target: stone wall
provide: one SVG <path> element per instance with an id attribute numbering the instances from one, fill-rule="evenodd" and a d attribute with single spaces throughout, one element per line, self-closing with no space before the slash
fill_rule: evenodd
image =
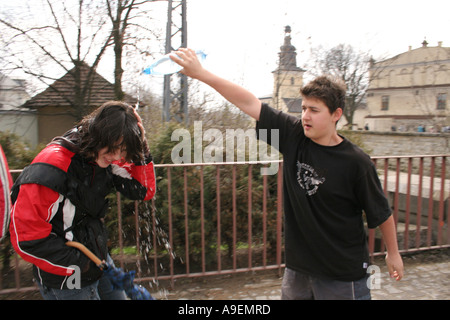
<path id="1" fill-rule="evenodd" d="M 356 135 L 358 140 L 360 139 L 364 146 L 364 149 L 372 156 L 380 156 L 419 155 L 435 155 L 450 154 L 450 133 L 418 133 L 384 132 L 362 131 L 354 131 L 350 134 Z M 344 131 L 343 135 L 346 135 Z M 353 139 L 349 137 L 351 141 Z"/>

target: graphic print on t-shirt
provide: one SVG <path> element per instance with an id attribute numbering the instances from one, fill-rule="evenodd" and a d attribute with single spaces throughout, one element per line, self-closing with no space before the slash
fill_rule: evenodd
<path id="1" fill-rule="evenodd" d="M 305 190 L 309 196 L 314 195 L 317 191 L 319 187 L 325 180 L 325 178 L 319 176 L 312 166 L 307 164 L 297 161 L 297 180 L 301 188 Z"/>

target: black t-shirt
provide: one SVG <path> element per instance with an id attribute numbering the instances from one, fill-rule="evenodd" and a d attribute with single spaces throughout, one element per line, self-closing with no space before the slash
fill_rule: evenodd
<path id="1" fill-rule="evenodd" d="M 279 150 L 283 155 L 283 177 L 285 224 L 285 245 L 286 267 L 319 277 L 345 281 L 354 281 L 365 276 L 369 261 L 363 215 L 364 211 L 369 228 L 375 228 L 386 220 L 391 214 L 390 208 L 383 191 L 373 163 L 368 155 L 345 138 L 341 143 L 335 146 L 323 146 L 315 143 L 304 135 L 301 119 L 282 112 L 263 104 L 256 130 L 263 129 L 279 129 Z M 268 132 L 267 136 L 273 139 L 274 135 Z"/>

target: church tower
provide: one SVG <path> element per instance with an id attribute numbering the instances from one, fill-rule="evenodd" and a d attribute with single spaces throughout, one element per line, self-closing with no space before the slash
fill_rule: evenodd
<path id="1" fill-rule="evenodd" d="M 299 91 L 303 84 L 303 75 L 305 71 L 297 66 L 296 59 L 296 48 L 291 43 L 291 35 L 290 37 L 291 30 L 290 26 L 286 26 L 285 31 L 284 44 L 280 47 L 278 68 L 273 72 L 274 76 L 274 82 L 272 106 L 277 109 L 299 116 L 301 113 L 301 99 Z"/>

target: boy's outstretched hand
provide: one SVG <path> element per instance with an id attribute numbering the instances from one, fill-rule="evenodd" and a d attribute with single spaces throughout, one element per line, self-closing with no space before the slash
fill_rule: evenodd
<path id="1" fill-rule="evenodd" d="M 254 95 L 243 87 L 224 79 L 210 72 L 202 66 L 194 50 L 186 48 L 180 48 L 179 50 L 174 52 L 169 55 L 173 61 L 183 67 L 183 68 L 180 72 L 187 76 L 200 81 L 208 85 L 214 89 L 232 104 L 236 106 L 254 119 L 259 120 L 259 118 L 261 107 L 261 101 Z"/>
<path id="2" fill-rule="evenodd" d="M 198 79 L 203 71 L 204 70 L 194 50 L 187 48 L 180 48 L 179 50 L 174 52 L 170 54 L 170 58 L 179 65 L 183 67 L 183 68 L 180 72 L 194 79 Z"/>

